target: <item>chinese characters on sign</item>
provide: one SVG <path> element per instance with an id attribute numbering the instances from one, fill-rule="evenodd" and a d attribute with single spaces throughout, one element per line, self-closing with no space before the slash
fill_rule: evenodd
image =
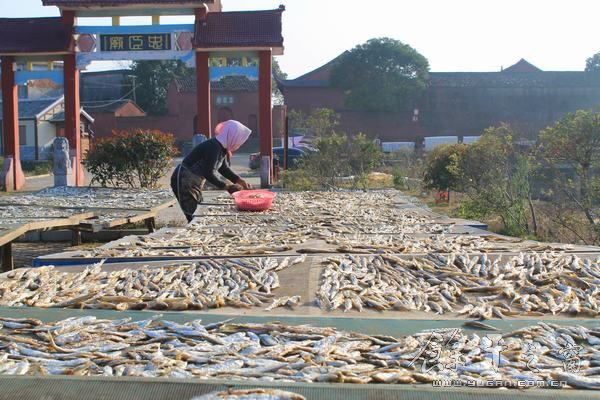
<path id="1" fill-rule="evenodd" d="M 168 34 L 130 34 L 100 35 L 100 47 L 101 51 L 141 51 L 164 50 L 171 50 L 171 35 L 167 33 Z"/>

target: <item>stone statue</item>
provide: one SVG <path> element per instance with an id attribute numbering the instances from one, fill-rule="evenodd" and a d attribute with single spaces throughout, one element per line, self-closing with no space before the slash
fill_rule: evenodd
<path id="1" fill-rule="evenodd" d="M 69 155 L 69 145 L 68 140 L 64 137 L 55 137 L 53 144 L 53 164 L 54 186 L 68 186 L 70 174 L 72 174 L 71 163 Z"/>

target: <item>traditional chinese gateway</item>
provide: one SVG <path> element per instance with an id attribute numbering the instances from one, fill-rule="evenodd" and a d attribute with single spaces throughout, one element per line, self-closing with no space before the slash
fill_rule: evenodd
<path id="1" fill-rule="evenodd" d="M 41 0 L 44 6 L 58 6 L 62 17 L 46 18 L 0 19 L 0 52 L 2 72 L 2 127 L 4 162 L 0 176 L 0 187 L 7 191 L 20 190 L 25 183 L 21 168 L 19 149 L 18 85 L 34 79 L 48 79 L 64 86 L 65 136 L 69 140 L 75 185 L 83 185 L 84 179 L 81 157 L 81 136 L 79 86 L 79 71 L 94 61 L 107 60 L 182 60 L 189 67 L 196 67 L 197 103 L 196 132 L 210 137 L 212 133 L 209 58 L 230 57 L 250 57 L 258 59 L 258 66 L 248 66 L 259 79 L 259 104 L 258 121 L 262 162 L 261 183 L 264 187 L 271 184 L 272 158 L 271 71 L 272 56 L 283 54 L 282 20 L 283 6 L 275 10 L 236 12 L 222 12 L 220 0 Z M 161 24 L 161 16 L 188 15 L 195 16 L 195 24 Z M 121 17 L 152 16 L 152 25 L 121 26 Z M 78 20 L 91 17 L 112 17 L 112 26 L 86 26 L 78 24 Z M 48 63 L 47 71 L 17 70 L 16 65 L 29 65 L 40 61 Z M 52 67 L 55 61 L 64 61 L 64 70 L 56 70 Z"/>

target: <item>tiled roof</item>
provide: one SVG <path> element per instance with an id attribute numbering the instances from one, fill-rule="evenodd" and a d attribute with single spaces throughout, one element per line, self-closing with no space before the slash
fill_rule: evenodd
<path id="1" fill-rule="evenodd" d="M 542 70 L 522 58 L 518 62 L 511 66 L 503 70 L 503 72 L 541 72 Z"/>
<path id="2" fill-rule="evenodd" d="M 18 105 L 19 119 L 34 119 L 36 116 L 56 102 L 60 98 L 47 98 L 49 99 L 29 100 L 19 100 Z M 2 107 L 0 106 L 0 119 L 2 119 Z M 3 103 L 0 100 L 0 105 Z"/>
<path id="3" fill-rule="evenodd" d="M 52 17 L 50 18 L 0 18 L 0 54 L 41 53 L 64 53 L 69 51 L 71 47 L 72 37 L 72 29 L 68 29 L 59 17 Z"/>
<path id="4" fill-rule="evenodd" d="M 246 91 L 251 92 L 258 91 L 258 81 L 252 80 L 245 76 L 226 76 L 217 81 L 211 82 L 211 91 L 219 91 L 223 92 L 228 91 Z M 178 92 L 196 92 L 196 81 L 195 77 L 189 77 L 191 78 L 176 79 L 175 83 Z"/>
<path id="5" fill-rule="evenodd" d="M 329 87 L 329 80 L 305 80 L 298 78 L 291 80 L 278 80 L 277 82 L 279 86 L 284 88 L 289 87 L 301 87 L 305 88 L 316 87 Z"/>
<path id="6" fill-rule="evenodd" d="M 545 71 L 526 73 L 504 71 L 500 72 L 430 72 L 430 87 L 455 87 L 459 88 L 468 87 L 493 88 L 524 87 L 547 87 L 551 88 L 566 87 L 600 87 L 600 73 L 577 71 Z M 292 80 L 278 80 L 279 89 L 294 88 L 326 88 L 330 86 L 328 80 L 306 80 L 299 78 Z"/>
<path id="7" fill-rule="evenodd" d="M 579 71 L 545 71 L 525 73 L 515 72 L 507 72 L 505 70 L 501 72 L 434 72 L 430 73 L 430 85 L 433 87 L 482 87 L 497 88 L 520 87 L 548 87 L 552 88 L 563 87 L 596 87 L 600 86 L 600 73 L 595 73 Z"/>
<path id="8" fill-rule="evenodd" d="M 282 12 L 286 9 L 281 5 L 280 8 L 275 10 L 231 12 L 209 12 L 205 21 L 198 21 L 193 42 L 195 47 L 202 48 L 237 47 L 283 47 L 282 24 Z"/>
<path id="9" fill-rule="evenodd" d="M 64 111 L 60 111 L 52 116 L 49 120 L 51 122 L 55 123 L 64 122 L 65 120 L 65 115 Z M 90 122 L 93 123 L 94 119 L 82 108 L 80 108 L 80 114 Z"/>
<path id="10" fill-rule="evenodd" d="M 158 5 L 181 5 L 196 4 L 199 6 L 205 3 L 213 3 L 215 0 L 42 0 L 43 6 L 74 7 L 91 7 L 95 6 L 102 7 L 112 7 L 125 6 L 134 4 L 137 5 L 141 4 Z"/>

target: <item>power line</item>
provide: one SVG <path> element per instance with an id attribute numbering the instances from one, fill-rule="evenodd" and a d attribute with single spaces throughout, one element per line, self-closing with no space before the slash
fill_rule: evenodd
<path id="1" fill-rule="evenodd" d="M 136 88 L 134 87 L 133 89 L 124 95 L 120 98 L 115 100 L 112 100 L 106 104 L 89 106 L 83 106 L 86 108 L 101 108 L 109 106 L 115 104 L 124 100 L 131 94 L 133 93 Z M 101 101 L 92 101 L 88 102 L 85 103 L 92 103 L 99 102 Z"/>

